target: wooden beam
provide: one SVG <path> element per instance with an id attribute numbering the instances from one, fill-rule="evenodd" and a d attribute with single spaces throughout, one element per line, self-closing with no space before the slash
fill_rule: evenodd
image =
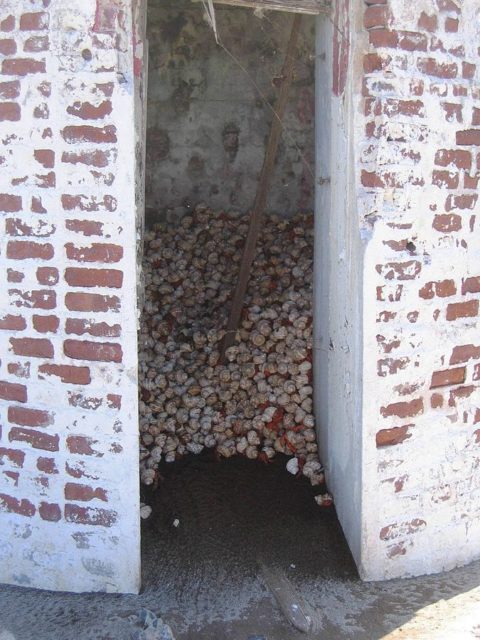
<path id="1" fill-rule="evenodd" d="M 329 0 L 214 0 L 214 4 L 221 4 L 258 9 L 275 10 L 313 15 L 325 13 L 329 13 L 331 8 Z"/>
<path id="2" fill-rule="evenodd" d="M 250 218 L 249 228 L 245 242 L 239 275 L 233 298 L 225 336 L 221 344 L 219 363 L 223 364 L 226 349 L 233 345 L 240 320 L 242 309 L 250 275 L 251 268 L 256 252 L 256 246 L 263 220 L 263 216 L 274 168 L 275 160 L 283 127 L 282 123 L 293 78 L 296 49 L 301 23 L 301 15 L 297 13 L 294 17 L 291 33 L 281 74 L 282 82 L 274 114 L 270 133 L 255 199 Z"/>

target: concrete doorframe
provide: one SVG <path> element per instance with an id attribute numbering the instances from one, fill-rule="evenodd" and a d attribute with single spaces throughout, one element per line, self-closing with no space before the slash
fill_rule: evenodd
<path id="1" fill-rule="evenodd" d="M 325 466 L 328 485 L 334 496 L 337 514 L 358 567 L 361 563 L 362 544 L 361 535 L 362 486 L 362 423 L 361 348 L 362 342 L 361 283 L 362 245 L 354 205 L 354 182 L 351 131 L 350 86 L 346 83 L 340 96 L 333 91 L 335 67 L 339 62 L 339 49 L 347 43 L 336 44 L 336 24 L 327 16 L 318 16 L 316 20 L 316 135 L 315 234 L 314 302 L 314 396 L 320 457 Z"/>

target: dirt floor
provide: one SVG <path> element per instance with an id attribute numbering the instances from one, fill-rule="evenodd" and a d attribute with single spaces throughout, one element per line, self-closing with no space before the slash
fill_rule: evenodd
<path id="1" fill-rule="evenodd" d="M 0 640 L 130 640 L 141 637 L 133 624 L 142 608 L 149 609 L 171 626 L 176 640 L 298 640 L 303 639 L 408 640 L 424 639 L 460 640 L 480 637 L 480 562 L 439 576 L 381 583 L 360 583 L 333 508 L 321 509 L 314 503 L 312 489 L 305 478 L 295 478 L 286 472 L 284 458 L 267 465 L 240 458 L 217 462 L 207 456 L 192 457 L 162 470 L 162 479 L 156 493 L 145 497 L 155 510 L 143 526 L 143 591 L 139 596 L 95 594 L 78 595 L 43 592 L 0 585 Z M 307 633 L 297 630 L 303 626 L 311 629 Z"/>

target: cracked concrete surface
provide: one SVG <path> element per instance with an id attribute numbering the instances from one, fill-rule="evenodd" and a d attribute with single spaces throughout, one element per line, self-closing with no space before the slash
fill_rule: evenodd
<path id="1" fill-rule="evenodd" d="M 143 535 L 143 590 L 140 595 L 72 594 L 45 592 L 6 586 L 0 587 L 0 640 L 130 640 L 134 631 L 130 618 L 143 607 L 150 609 L 172 627 L 176 640 L 245 640 L 257 636 L 270 640 L 347 640 L 412 640 L 423 639 L 444 640 L 480 638 L 480 562 L 441 575 L 379 583 L 361 583 L 332 508 L 324 511 L 316 506 L 307 480 L 294 478 L 286 472 L 281 459 L 267 466 L 243 459 L 216 462 L 205 455 L 163 468 L 163 478 L 157 492 L 143 497 L 155 508 L 152 517 L 145 523 Z M 315 631 L 303 633 L 292 626 L 268 585 L 272 580 L 265 580 L 265 566 L 269 576 L 276 576 L 274 583 L 285 587 L 281 595 L 287 607 L 299 599 L 315 617 Z M 179 527 L 172 526 L 175 519 L 179 519 Z"/>

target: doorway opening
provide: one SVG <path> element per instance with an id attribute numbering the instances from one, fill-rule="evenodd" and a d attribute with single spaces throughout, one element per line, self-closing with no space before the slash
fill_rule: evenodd
<path id="1" fill-rule="evenodd" d="M 270 130 L 282 77 L 281 72 L 293 19 L 291 14 L 216 5 L 215 27 L 221 39 L 218 45 L 201 3 L 150 0 L 147 25 L 149 47 L 148 110 L 146 144 L 146 226 L 143 264 L 145 293 L 139 348 L 142 511 L 146 519 L 145 546 L 152 537 L 161 542 L 162 563 L 167 548 L 174 558 L 188 549 L 192 556 L 220 567 L 236 566 L 231 552 L 245 559 L 249 547 L 252 561 L 271 564 L 280 555 L 289 555 L 307 571 L 315 570 L 310 553 L 315 555 L 318 543 L 326 551 L 328 534 L 319 534 L 318 526 L 334 531 L 335 541 L 342 535 L 333 511 L 318 509 L 331 504 L 319 458 L 313 406 L 313 293 L 315 165 L 315 17 L 303 15 L 300 35 L 295 52 L 294 74 L 264 219 L 235 342 L 218 361 Z M 302 561 L 290 545 L 296 532 L 312 548 Z"/>

